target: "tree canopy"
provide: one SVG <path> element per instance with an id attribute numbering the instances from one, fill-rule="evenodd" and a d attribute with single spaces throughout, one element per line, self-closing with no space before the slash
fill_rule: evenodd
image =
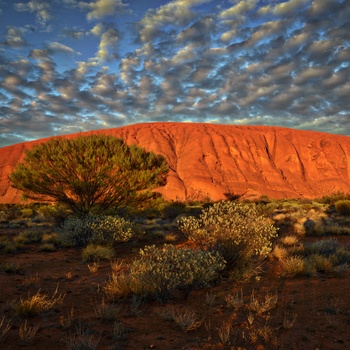
<path id="1" fill-rule="evenodd" d="M 35 146 L 31 150 L 26 150 L 24 160 L 18 165 L 9 177 L 13 187 L 23 191 L 27 198 L 39 200 L 52 200 L 67 204 L 76 214 L 86 214 L 92 210 L 103 211 L 111 207 L 139 206 L 154 196 L 152 189 L 165 185 L 168 168 L 164 157 L 145 150 L 135 145 L 128 146 L 122 139 L 102 134 L 98 135 L 79 136 L 74 138 L 58 137 Z"/>

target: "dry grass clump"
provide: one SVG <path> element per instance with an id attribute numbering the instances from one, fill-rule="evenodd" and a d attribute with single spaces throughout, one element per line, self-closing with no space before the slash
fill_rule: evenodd
<path id="1" fill-rule="evenodd" d="M 278 300 L 278 298 L 277 294 L 275 294 L 267 293 L 262 300 L 259 300 L 255 295 L 254 289 L 251 295 L 251 299 L 247 309 L 253 312 L 258 316 L 260 316 L 270 311 L 275 308 L 276 308 Z"/>
<path id="2" fill-rule="evenodd" d="M 281 237 L 279 240 L 279 242 L 285 246 L 292 246 L 296 245 L 299 241 L 299 238 L 295 235 L 288 235 Z"/>
<path id="3" fill-rule="evenodd" d="M 115 253 L 113 247 L 109 246 L 105 246 L 92 244 L 88 244 L 82 251 L 82 258 L 83 262 L 94 262 L 102 260 L 110 260 L 114 259 L 115 255 Z"/>
<path id="4" fill-rule="evenodd" d="M 193 331 L 197 329 L 202 325 L 204 319 L 200 319 L 197 313 L 193 310 L 188 308 L 181 310 L 180 309 L 176 310 L 173 308 L 169 315 L 169 319 L 173 320 L 177 326 L 178 325 L 181 329 L 182 331 L 186 332 Z"/>
<path id="5" fill-rule="evenodd" d="M 39 291 L 35 294 L 30 297 L 29 293 L 27 298 L 20 298 L 19 302 L 15 303 L 12 307 L 15 314 L 21 317 L 25 317 L 37 315 L 41 313 L 49 310 L 62 304 L 65 296 L 64 294 L 58 294 L 58 290 L 56 287 L 54 294 L 50 297 L 45 294 L 43 294 Z"/>
<path id="6" fill-rule="evenodd" d="M 285 277 L 293 277 L 302 275 L 304 272 L 304 266 L 305 264 L 304 259 L 298 256 L 289 256 L 281 261 L 282 266 L 283 270 L 281 274 Z"/>

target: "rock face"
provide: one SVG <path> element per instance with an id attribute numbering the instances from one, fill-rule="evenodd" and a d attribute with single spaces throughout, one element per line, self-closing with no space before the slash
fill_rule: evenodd
<path id="1" fill-rule="evenodd" d="M 313 198 L 338 192 L 350 193 L 350 137 L 316 132 L 274 127 L 243 126 L 185 123 L 146 123 L 111 129 L 95 131 L 93 133 L 103 133 L 125 139 L 126 144 L 136 144 L 150 151 L 165 156 L 170 168 L 167 185 L 159 190 L 166 199 L 183 201 L 196 200 L 218 200 L 226 198 L 228 194 L 245 194 L 245 197 L 252 198 L 266 195 L 272 198 Z M 8 176 L 24 155 L 24 150 L 48 139 L 43 139 L 0 148 L 0 203 L 20 203 L 21 192 L 11 187 Z"/>

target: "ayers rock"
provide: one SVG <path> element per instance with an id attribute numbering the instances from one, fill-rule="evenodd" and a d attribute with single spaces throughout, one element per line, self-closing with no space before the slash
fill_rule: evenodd
<path id="1" fill-rule="evenodd" d="M 338 192 L 350 193 L 350 137 L 310 131 L 303 131 L 278 127 L 244 126 L 187 123 L 145 123 L 110 129 L 93 131 L 93 133 L 103 133 L 125 139 L 126 144 L 136 144 L 148 150 L 165 156 L 170 168 L 167 185 L 159 190 L 167 200 L 218 200 L 226 198 L 226 194 L 245 194 L 245 197 L 254 198 L 264 195 L 274 198 L 313 198 Z M 42 139 L 35 141 L 0 148 L 0 203 L 20 203 L 21 192 L 11 187 L 8 177 L 15 166 L 24 157 L 24 150 L 48 139 Z M 66 135 L 71 138 L 76 135 Z"/>

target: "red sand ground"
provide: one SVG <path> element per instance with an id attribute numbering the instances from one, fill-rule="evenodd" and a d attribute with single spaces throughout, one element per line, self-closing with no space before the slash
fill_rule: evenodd
<path id="1" fill-rule="evenodd" d="M 105 297 L 102 289 L 112 272 L 110 265 L 106 262 L 100 264 L 99 272 L 93 275 L 81 260 L 81 253 L 79 249 L 69 249 L 48 253 L 39 251 L 37 245 L 26 246 L 24 253 L 17 254 L 2 254 L 0 262 L 19 263 L 22 267 L 20 274 L 0 274 L 0 319 L 4 315 L 7 320 L 11 319 L 12 328 L 4 344 L 0 345 L 1 349 L 23 349 L 18 336 L 21 319 L 13 315 L 9 307 L 12 302 L 36 293 L 40 291 L 52 295 L 57 287 L 59 292 L 66 294 L 63 305 L 41 315 L 28 318 L 28 324 L 39 325 L 39 329 L 32 344 L 27 345 L 26 349 L 45 350 L 67 349 L 66 342 L 75 333 L 77 323 L 90 331 L 89 336 L 99 339 L 98 350 L 111 349 L 136 350 L 149 349 L 236 349 L 240 346 L 247 349 L 303 349 L 338 350 L 349 349 L 350 339 L 350 305 L 348 296 L 350 288 L 350 275 L 337 278 L 321 275 L 316 278 L 299 278 L 289 279 L 279 278 L 275 262 L 271 260 L 265 263 L 261 279 L 241 284 L 229 282 L 224 282 L 211 288 L 195 290 L 191 291 L 186 301 L 181 293 L 173 295 L 167 303 L 154 302 L 132 309 L 129 302 L 121 302 L 118 317 L 119 321 L 130 330 L 125 340 L 114 341 L 112 336 L 113 322 L 103 322 L 96 315 L 95 308 Z M 225 305 L 225 295 L 243 290 L 245 302 L 249 303 L 252 291 L 258 299 L 269 293 L 277 293 L 278 299 L 277 308 L 271 311 L 269 323 L 278 339 L 278 346 L 259 342 L 247 346 L 247 340 L 242 340 L 242 331 L 248 339 L 247 312 L 242 310 L 236 313 Z M 165 320 L 160 316 L 167 310 L 188 307 L 195 310 L 205 321 L 199 329 L 191 332 L 183 332 L 173 321 Z M 232 337 L 230 346 L 221 346 L 217 330 L 226 321 L 231 321 L 236 338 Z M 132 258 L 144 242 L 121 245 L 117 251 L 117 256 L 127 260 Z M 288 330 L 282 328 L 285 312 L 296 315 L 296 320 L 292 328 Z M 63 329 L 60 324 L 62 318 L 66 318 L 73 307 L 75 321 L 68 329 Z M 0 235 L 18 235 L 18 229 L 0 229 Z M 209 305 L 206 296 L 207 292 L 218 295 L 213 305 Z M 337 237 L 343 244 L 350 245 L 350 237 Z M 30 286 L 26 285 L 29 276 L 38 277 Z"/>

